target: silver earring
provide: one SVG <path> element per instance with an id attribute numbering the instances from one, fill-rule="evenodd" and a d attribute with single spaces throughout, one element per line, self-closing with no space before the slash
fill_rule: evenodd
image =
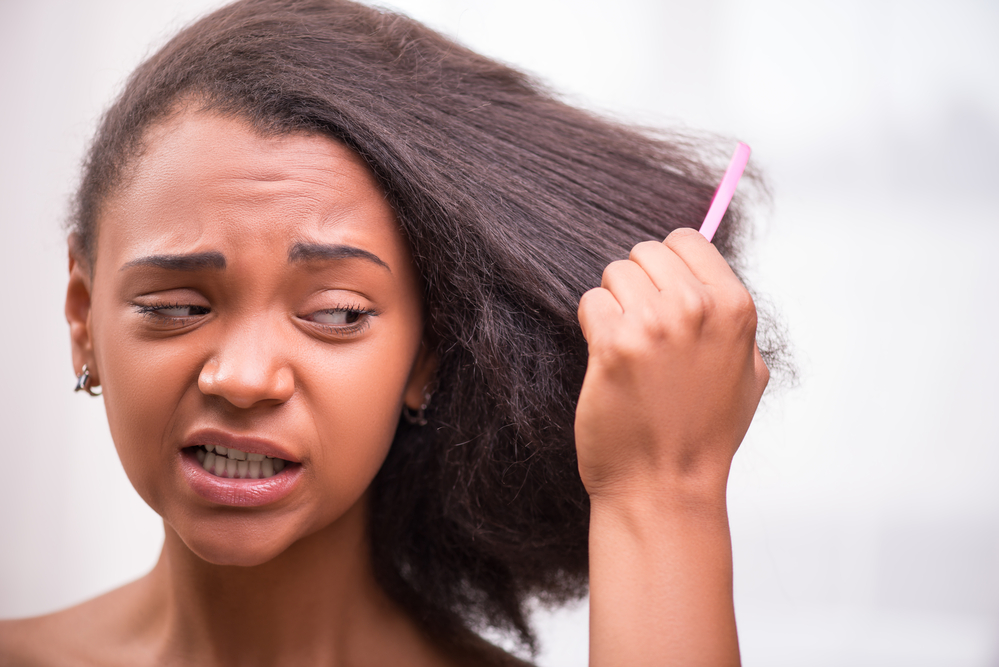
<path id="1" fill-rule="evenodd" d="M 103 391 L 94 391 L 90 386 L 90 373 L 87 364 L 84 364 L 81 372 L 77 377 L 77 382 L 74 391 L 86 391 L 91 396 L 100 396 Z"/>
<path id="2" fill-rule="evenodd" d="M 425 393 L 423 402 L 417 410 L 404 405 L 402 413 L 404 417 L 409 424 L 421 426 L 427 425 L 428 421 L 426 417 L 425 412 L 428 407 L 430 398 L 430 393 Z"/>

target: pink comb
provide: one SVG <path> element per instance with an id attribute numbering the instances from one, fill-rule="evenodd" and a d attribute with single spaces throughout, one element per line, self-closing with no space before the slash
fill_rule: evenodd
<path id="1" fill-rule="evenodd" d="M 749 146 L 739 141 L 735 151 L 711 202 L 709 209 L 699 231 L 707 240 L 711 241 L 731 201 L 738 183 L 748 162 L 751 150 Z"/>

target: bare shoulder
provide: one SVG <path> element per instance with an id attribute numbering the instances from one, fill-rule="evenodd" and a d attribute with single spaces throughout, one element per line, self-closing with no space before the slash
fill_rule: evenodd
<path id="1" fill-rule="evenodd" d="M 0 620 L 0 667 L 25 667 L 129 664 L 134 655 L 121 652 L 123 631 L 134 629 L 135 618 L 129 619 L 130 607 L 127 603 L 131 595 L 131 589 L 138 584 L 133 583 L 77 605 L 49 614 L 22 619 Z M 108 652 L 113 648 L 114 654 Z"/>
<path id="2" fill-rule="evenodd" d="M 19 619 L 15 620 L 0 620 L 0 667 L 29 666 L 45 664 L 30 647 L 34 644 L 33 638 L 37 632 L 37 619 Z"/>
<path id="3" fill-rule="evenodd" d="M 36 617 L 0 621 L 0 667 L 32 667 L 37 666 L 86 664 L 85 657 L 78 654 L 73 650 L 71 637 L 75 614 L 72 609 Z"/>

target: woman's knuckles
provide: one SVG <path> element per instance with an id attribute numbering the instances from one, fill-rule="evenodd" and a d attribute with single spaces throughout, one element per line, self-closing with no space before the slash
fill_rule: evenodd
<path id="1" fill-rule="evenodd" d="M 597 337 L 590 344 L 590 355 L 603 360 L 611 367 L 627 366 L 648 361 L 649 353 L 657 347 L 652 339 L 648 337 L 648 332 L 633 326 L 624 325 L 617 327 L 605 335 Z"/>
<path id="2" fill-rule="evenodd" d="M 715 305 L 712 298 L 702 290 L 684 289 L 670 295 L 664 299 L 663 307 L 669 311 L 676 332 L 696 332 L 701 330 L 709 318 L 715 311 Z"/>
<path id="3" fill-rule="evenodd" d="M 591 324 L 587 336 L 592 354 L 621 362 L 634 362 L 645 363 L 664 353 L 682 353 L 702 342 L 703 310 L 690 309 L 680 313 L 667 311 L 663 308 L 647 307 L 628 312 L 614 321 L 598 321 Z"/>
<path id="4" fill-rule="evenodd" d="M 721 297 L 723 317 L 737 327 L 750 328 L 755 332 L 757 321 L 757 311 L 751 295 L 746 289 L 741 288 L 725 290 Z"/>
<path id="5" fill-rule="evenodd" d="M 629 259 L 640 264 L 653 261 L 660 261 L 663 252 L 669 251 L 661 242 L 653 241 L 644 241 L 635 245 L 632 249 L 629 255 Z"/>
<path id="6" fill-rule="evenodd" d="M 630 260 L 616 260 L 607 265 L 602 274 L 602 280 L 601 287 L 608 288 L 612 285 L 626 285 L 634 275 L 633 269 L 636 265 Z"/>

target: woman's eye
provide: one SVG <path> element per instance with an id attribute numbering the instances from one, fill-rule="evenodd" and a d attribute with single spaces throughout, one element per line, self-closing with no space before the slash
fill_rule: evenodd
<path id="1" fill-rule="evenodd" d="M 184 318 L 198 315 L 207 314 L 208 309 L 204 307 L 189 305 L 178 305 L 155 309 L 157 313 L 165 317 Z"/>
<path id="2" fill-rule="evenodd" d="M 333 309 L 331 310 L 319 311 L 311 315 L 311 320 L 319 324 L 337 326 L 349 325 L 356 323 L 364 313 L 358 310 L 342 309 Z"/>

